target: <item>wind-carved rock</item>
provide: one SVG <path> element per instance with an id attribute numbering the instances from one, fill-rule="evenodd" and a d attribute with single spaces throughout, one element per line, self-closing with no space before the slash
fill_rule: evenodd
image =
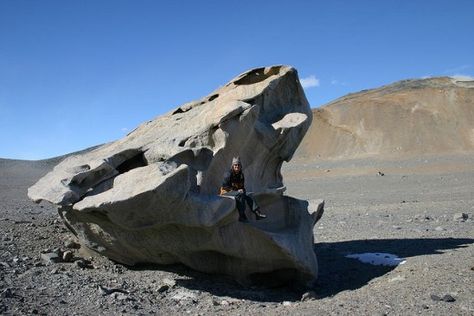
<path id="1" fill-rule="evenodd" d="M 28 190 L 29 197 L 35 201 L 47 200 L 59 206 L 59 213 L 67 226 L 84 245 L 114 260 L 125 264 L 150 263 L 165 264 L 182 263 L 198 271 L 230 275 L 240 282 L 249 283 L 271 280 L 282 281 L 312 281 L 317 275 L 317 262 L 313 247 L 313 226 L 323 213 L 323 202 L 308 208 L 308 202 L 283 195 L 284 187 L 280 171 L 283 161 L 289 161 L 311 123 L 312 113 L 301 86 L 295 69 L 284 65 L 255 69 L 244 73 L 201 100 L 185 104 L 173 111 L 141 125 L 122 139 L 102 146 L 89 152 L 67 158 Z M 225 172 L 230 168 L 232 156 L 241 156 L 247 187 L 268 217 L 258 222 L 249 215 L 250 223 L 239 223 L 234 199 L 217 195 Z"/>

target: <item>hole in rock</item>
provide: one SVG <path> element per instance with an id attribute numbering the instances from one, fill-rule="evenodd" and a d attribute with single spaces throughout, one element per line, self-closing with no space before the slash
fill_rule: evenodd
<path id="1" fill-rule="evenodd" d="M 186 141 L 190 138 L 186 138 L 182 140 L 178 143 L 179 148 L 180 147 L 184 147 L 186 143 Z"/>
<path id="2" fill-rule="evenodd" d="M 89 171 L 91 169 L 89 165 L 87 164 L 86 164 L 76 167 L 75 172 L 78 173 L 86 171 Z"/>
<path id="3" fill-rule="evenodd" d="M 278 67 L 264 68 L 259 68 L 252 70 L 247 73 L 242 75 L 242 77 L 235 81 L 234 82 L 235 85 L 248 85 L 257 83 L 263 81 L 272 76 L 278 74 L 281 68 L 281 66 L 276 66 Z"/>
<path id="4" fill-rule="evenodd" d="M 173 115 L 186 112 L 186 111 L 179 107 L 171 114 Z"/>
<path id="5" fill-rule="evenodd" d="M 148 164 L 145 157 L 143 152 L 138 152 L 137 154 L 126 160 L 115 168 L 120 174 L 121 174 L 136 168 L 147 166 Z"/>
<path id="6" fill-rule="evenodd" d="M 208 101 L 212 101 L 219 97 L 219 94 L 215 94 L 211 96 L 210 96 L 208 100 Z"/>

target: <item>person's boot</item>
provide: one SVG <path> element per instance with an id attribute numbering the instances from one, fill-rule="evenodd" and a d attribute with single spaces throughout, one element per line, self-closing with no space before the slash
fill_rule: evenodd
<path id="1" fill-rule="evenodd" d="M 239 215 L 239 221 L 242 222 L 246 223 L 249 222 L 244 209 L 238 209 Z"/>
<path id="2" fill-rule="evenodd" d="M 257 220 L 265 219 L 267 217 L 266 215 L 261 213 L 259 209 L 258 209 L 254 211 L 256 217 L 256 221 Z"/>

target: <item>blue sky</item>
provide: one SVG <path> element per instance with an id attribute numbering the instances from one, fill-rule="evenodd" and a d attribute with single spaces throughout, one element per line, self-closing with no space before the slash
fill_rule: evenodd
<path id="1" fill-rule="evenodd" d="M 39 159 L 56 156 L 120 138 L 142 122 L 158 116 L 183 103 L 202 97 L 240 73 L 254 67 L 276 64 L 288 64 L 297 68 L 310 104 L 317 107 L 348 93 L 373 88 L 402 79 L 454 75 L 474 76 L 474 0 L 348 1 L 178 1 L 114 0 L 48 1 L 0 0 L 0 158 Z"/>

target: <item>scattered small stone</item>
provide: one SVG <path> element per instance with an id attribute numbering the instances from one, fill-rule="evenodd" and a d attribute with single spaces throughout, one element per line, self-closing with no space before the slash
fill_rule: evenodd
<path id="1" fill-rule="evenodd" d="M 422 307 L 424 309 L 429 309 L 429 306 L 425 304 L 423 304 Z"/>
<path id="2" fill-rule="evenodd" d="M 465 221 L 469 218 L 468 214 L 464 213 L 456 213 L 453 218 L 456 221 Z"/>
<path id="3" fill-rule="evenodd" d="M 405 279 L 405 277 L 401 275 L 397 276 L 393 278 L 389 279 L 389 282 L 391 282 L 404 281 Z"/>
<path id="4" fill-rule="evenodd" d="M 159 287 L 157 291 L 160 293 L 167 292 L 165 291 L 169 290 L 170 287 L 168 285 L 164 284 L 165 285 L 162 285 Z"/>
<path id="5" fill-rule="evenodd" d="M 170 287 L 168 288 L 172 288 L 176 286 L 176 281 L 173 279 L 168 278 L 164 278 L 162 281 L 163 285 L 166 285 Z"/>
<path id="6" fill-rule="evenodd" d="M 109 295 L 115 293 L 129 294 L 129 292 L 123 289 L 119 288 L 107 288 L 103 286 L 99 285 L 98 286 L 99 292 L 104 296 Z"/>
<path id="7" fill-rule="evenodd" d="M 8 268 L 12 267 L 6 262 L 0 262 L 0 267 Z"/>
<path id="8" fill-rule="evenodd" d="M 71 262 L 74 256 L 72 252 L 70 251 L 65 251 L 63 254 L 62 258 L 64 262 Z"/>
<path id="9" fill-rule="evenodd" d="M 117 293 L 113 293 L 112 297 L 117 300 L 121 301 L 126 300 L 129 298 L 128 295 L 124 294 L 125 293 L 121 293 L 115 292 Z"/>
<path id="10" fill-rule="evenodd" d="M 282 305 L 285 306 L 290 306 L 293 304 L 289 301 L 283 301 Z"/>
<path id="11" fill-rule="evenodd" d="M 65 247 L 71 249 L 79 249 L 81 247 L 80 244 L 71 239 L 67 240 L 66 240 L 64 244 Z"/>
<path id="12" fill-rule="evenodd" d="M 41 259 L 48 265 L 60 262 L 61 260 L 58 254 L 53 252 L 49 252 L 51 253 L 42 253 L 41 255 Z"/>
<path id="13" fill-rule="evenodd" d="M 456 301 L 454 297 L 448 294 L 447 294 L 442 297 L 433 294 L 430 296 L 433 301 L 439 301 L 450 302 L 454 302 Z"/>
<path id="14" fill-rule="evenodd" d="M 454 297 L 448 294 L 447 294 L 443 296 L 443 301 L 448 302 L 454 302 L 457 300 Z"/>
<path id="15" fill-rule="evenodd" d="M 176 301 L 180 301 L 193 300 L 193 301 L 197 300 L 197 296 L 195 293 L 185 290 L 178 290 L 171 298 Z"/>
<path id="16" fill-rule="evenodd" d="M 78 259 L 80 260 L 77 260 L 73 263 L 79 268 L 84 269 L 86 266 L 86 264 L 84 260 L 82 259 Z"/>
<path id="17" fill-rule="evenodd" d="M 304 301 L 313 300 L 317 299 L 317 295 L 315 291 L 309 291 L 305 293 L 302 296 L 301 301 Z"/>
<path id="18" fill-rule="evenodd" d="M 15 295 L 14 294 L 10 288 L 7 288 L 1 292 L 0 295 L 1 298 L 11 298 Z"/>
<path id="19" fill-rule="evenodd" d="M 114 273 L 121 274 L 123 273 L 123 267 L 121 265 L 117 264 L 116 264 L 112 266 L 112 270 Z"/>
<path id="20" fill-rule="evenodd" d="M 55 268 L 52 270 L 51 269 L 51 274 L 58 274 L 59 273 L 59 269 Z"/>
<path id="21" fill-rule="evenodd" d="M 14 224 L 27 224 L 31 223 L 31 221 L 14 221 Z"/>
<path id="22" fill-rule="evenodd" d="M 378 175 L 380 176 L 384 176 L 386 174 L 382 173 L 384 172 L 378 171 Z"/>
<path id="23" fill-rule="evenodd" d="M 62 257 L 62 253 L 63 253 L 61 249 L 59 248 L 54 248 L 52 251 L 52 252 L 57 254 L 58 256 Z"/>
<path id="24" fill-rule="evenodd" d="M 91 269 L 94 267 L 91 264 L 91 262 L 82 258 L 80 258 L 74 262 L 75 266 L 81 269 Z"/>
<path id="25" fill-rule="evenodd" d="M 224 300 L 222 300 L 220 304 L 220 305 L 225 306 L 226 306 L 230 305 L 228 301 Z"/>
<path id="26" fill-rule="evenodd" d="M 445 229 L 440 226 L 439 226 L 435 228 L 435 231 L 442 231 Z"/>

